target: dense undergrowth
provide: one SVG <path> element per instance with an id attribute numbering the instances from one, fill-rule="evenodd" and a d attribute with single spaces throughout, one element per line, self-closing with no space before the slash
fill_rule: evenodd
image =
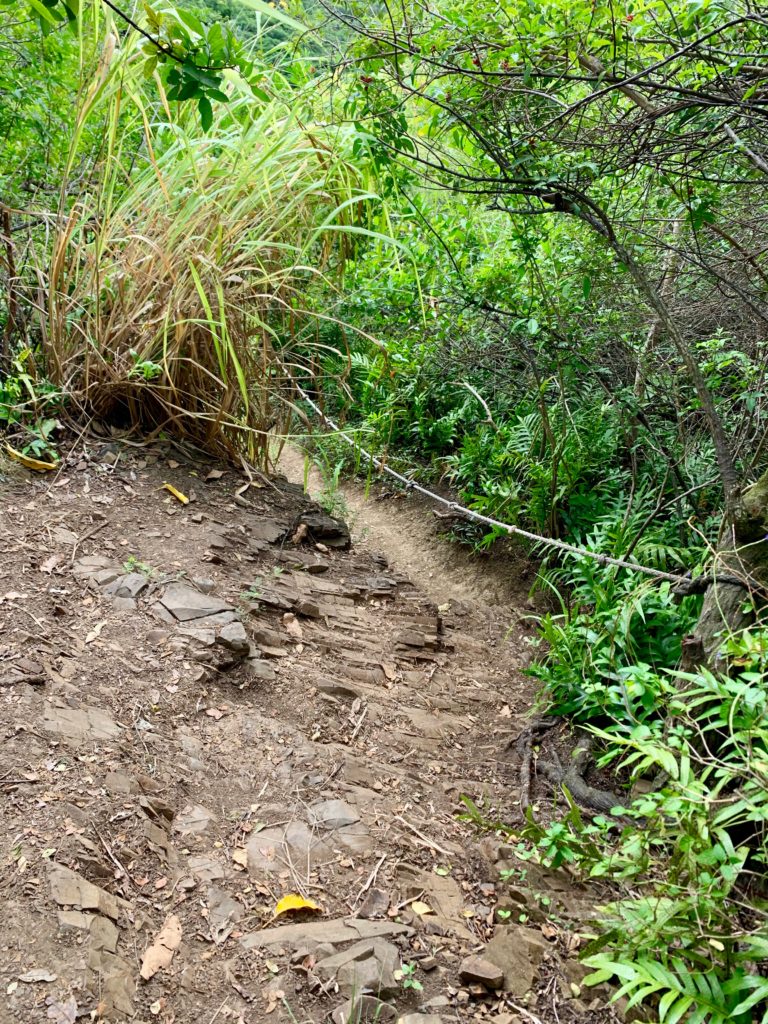
<path id="1" fill-rule="evenodd" d="M 313 421 L 293 386 L 297 380 L 368 449 L 415 477 L 450 488 L 468 508 L 536 533 L 543 541 L 527 549 L 549 609 L 538 621 L 541 710 L 591 732 L 601 765 L 622 783 L 623 814 L 594 816 L 557 791 L 564 813 L 548 828 L 531 819 L 516 835 L 521 854 L 615 883 L 617 898 L 605 911 L 587 962 L 663 1022 L 768 1020 L 768 930 L 765 919 L 768 625 L 765 614 L 767 503 L 751 485 L 766 469 L 766 230 L 763 65 L 766 15 L 736 2 L 629 5 L 621 15 L 601 4 L 444 2 L 438 16 L 419 3 L 403 5 L 404 36 L 376 6 L 363 3 L 231 6 L 226 0 L 137 11 L 128 23 L 111 5 L 12 0 L 0 32 L 0 87 L 10 99 L 0 112 L 0 423 L 17 453 L 55 463 L 65 423 L 98 420 L 117 431 L 183 437 L 214 451 L 268 468 L 274 437 L 308 435 L 330 479 L 368 466 Z M 686 579 L 687 586 L 552 550 L 548 537 Z M 461 529 L 462 539 L 483 550 L 504 541 L 502 532 Z"/>

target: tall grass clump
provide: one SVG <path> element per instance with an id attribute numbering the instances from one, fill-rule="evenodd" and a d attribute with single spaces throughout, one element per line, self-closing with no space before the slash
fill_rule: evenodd
<path id="1" fill-rule="evenodd" d="M 290 358 L 290 342 L 313 315 L 307 296 L 315 280 L 330 281 L 357 234 L 368 232 L 363 220 L 375 197 L 364 188 L 364 174 L 346 157 L 344 136 L 333 136 L 309 121 L 307 93 L 288 85 L 276 70 L 264 67 L 257 95 L 242 83 L 212 128 L 204 132 L 195 111 L 172 113 L 159 80 L 142 83 L 139 60 L 120 52 L 106 68 L 104 60 L 81 103 L 74 128 L 73 153 L 77 150 L 80 129 L 90 118 L 104 117 L 104 143 L 86 186 L 72 202 L 72 177 L 84 173 L 74 156 L 42 278 L 42 347 L 50 380 L 68 392 L 85 413 L 148 434 L 166 431 L 222 454 L 242 455 L 261 467 L 268 463 L 267 432 L 286 426 L 292 410 L 290 381 L 282 368 Z"/>

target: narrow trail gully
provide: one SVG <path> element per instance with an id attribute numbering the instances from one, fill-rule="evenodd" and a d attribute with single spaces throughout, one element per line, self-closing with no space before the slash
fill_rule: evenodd
<path id="1" fill-rule="evenodd" d="M 81 1020 L 208 1024 L 216 1022 L 399 1020 L 412 1024 L 608 1021 L 616 1019 L 606 988 L 585 989 L 578 955 L 598 893 L 584 891 L 569 875 L 547 872 L 515 857 L 513 847 L 459 819 L 465 794 L 491 819 L 519 824 L 518 765 L 508 742 L 525 726 L 534 688 L 521 671 L 530 657 L 530 641 L 516 613 L 527 589 L 492 564 L 475 562 L 436 539 L 427 509 L 408 498 L 367 499 L 360 487 L 345 487 L 353 535 L 302 494 L 302 458 L 289 453 L 281 467 L 291 481 L 255 482 L 175 448 L 139 448 L 108 439 L 88 441 L 51 479 L 0 463 L 0 700 L 3 706 L 0 768 L 1 1022 L 71 1024 Z M 167 482 L 191 499 L 185 506 L 162 486 Z M 286 895 L 318 907 L 286 908 Z"/>

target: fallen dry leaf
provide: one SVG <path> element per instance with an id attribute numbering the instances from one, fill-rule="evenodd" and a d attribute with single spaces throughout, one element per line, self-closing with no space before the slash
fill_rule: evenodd
<path id="1" fill-rule="evenodd" d="M 269 992 L 267 995 L 268 1002 L 264 1012 L 267 1014 L 271 1014 L 276 1008 L 279 1002 L 285 998 L 285 994 L 282 990 L 278 989 Z"/>
<path id="2" fill-rule="evenodd" d="M 22 464 L 27 468 L 36 472 L 47 472 L 58 469 L 59 464 L 54 462 L 47 462 L 36 459 L 16 450 L 6 443 L 6 450 L 10 457 Z"/>
<path id="3" fill-rule="evenodd" d="M 189 502 L 189 498 L 166 481 L 161 488 L 166 490 L 183 505 L 187 505 Z"/>
<path id="4" fill-rule="evenodd" d="M 103 620 L 96 625 L 87 635 L 84 642 L 87 644 L 93 643 L 97 639 L 98 639 L 103 628 L 107 624 L 107 620 Z"/>
<path id="5" fill-rule="evenodd" d="M 281 898 L 277 903 L 273 912 L 273 918 L 285 913 L 304 910 L 309 910 L 315 912 L 322 913 L 322 908 L 314 901 L 292 893 Z"/>
<path id="6" fill-rule="evenodd" d="M 433 909 L 429 905 L 422 901 L 417 900 L 410 904 L 410 909 L 419 916 L 425 916 L 434 913 Z"/>
<path id="7" fill-rule="evenodd" d="M 60 1002 L 52 998 L 47 1001 L 47 1017 L 56 1024 L 75 1024 L 78 1014 L 78 1006 L 74 996 L 70 996 L 65 1002 Z"/>
<path id="8" fill-rule="evenodd" d="M 58 979 L 56 975 L 44 969 L 34 969 L 18 976 L 18 980 L 25 983 L 29 983 L 52 982 Z"/>
<path id="9" fill-rule="evenodd" d="M 232 854 L 232 859 L 235 864 L 243 868 L 247 868 L 248 859 L 247 850 L 244 848 L 236 848 Z"/>
<path id="10" fill-rule="evenodd" d="M 211 469 L 205 477 L 205 482 L 217 480 L 223 477 L 224 473 L 221 469 Z"/>
<path id="11" fill-rule="evenodd" d="M 177 915 L 170 915 L 166 920 L 162 928 L 151 945 L 143 953 L 140 974 L 145 981 L 151 979 L 158 971 L 169 967 L 180 944 L 182 936 L 182 928 L 180 920 Z"/>

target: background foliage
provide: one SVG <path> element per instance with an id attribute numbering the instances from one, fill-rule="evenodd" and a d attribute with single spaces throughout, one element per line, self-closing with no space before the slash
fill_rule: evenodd
<path id="1" fill-rule="evenodd" d="M 308 430 L 292 381 L 299 381 L 370 450 L 455 493 L 469 508 L 533 531 L 661 570 L 707 579 L 724 538 L 739 534 L 738 497 L 768 466 L 766 435 L 766 177 L 767 13 L 740 0 L 611 5 L 582 0 L 449 0 L 437 9 L 406 0 L 397 9 L 361 0 L 278 3 L 220 0 L 123 8 L 105 0 L 10 0 L 0 26 L 0 419 L 17 448 L 54 458 L 64 419 L 85 412 L 124 430 L 177 433 L 209 448 L 269 464 L 271 436 Z M 716 657 L 680 667 L 703 600 L 630 571 L 531 549 L 549 608 L 539 622 L 541 706 L 590 730 L 627 806 L 624 817 L 586 817 L 571 798 L 567 814 L 548 828 L 529 820 L 520 853 L 614 881 L 620 895 L 607 910 L 589 964 L 667 1022 L 767 1019 L 765 902 L 758 881 L 766 859 L 766 626 L 760 561 L 768 529 L 764 507 L 750 525 L 750 571 L 738 596 L 740 627 L 721 617 Z M 333 482 L 360 463 L 329 437 L 314 439 Z M 475 531 L 463 538 L 487 548 L 500 538 Z"/>

